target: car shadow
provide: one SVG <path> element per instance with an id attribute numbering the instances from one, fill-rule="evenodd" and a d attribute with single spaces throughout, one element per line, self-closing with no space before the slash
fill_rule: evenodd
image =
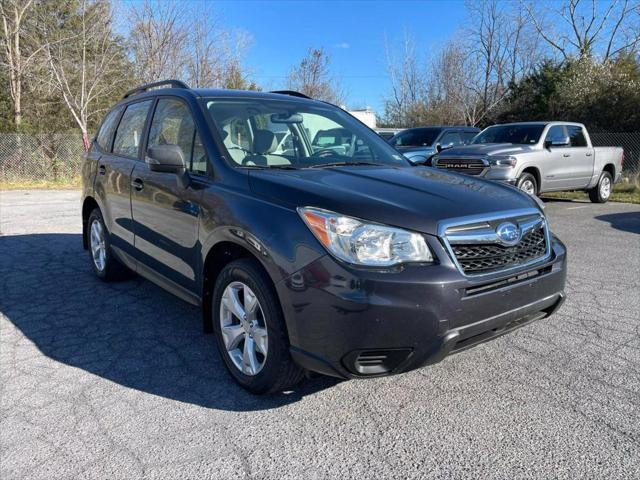
<path id="1" fill-rule="evenodd" d="M 612 228 L 633 233 L 640 234 L 640 212 L 626 212 L 622 213 L 618 213 L 602 215 L 595 217 L 598 220 L 608 222 Z"/>
<path id="2" fill-rule="evenodd" d="M 545 204 L 548 203 L 592 203 L 588 200 L 584 199 L 579 199 L 557 198 L 549 197 L 541 196 L 543 197 L 539 197 Z"/>
<path id="3" fill-rule="evenodd" d="M 203 335 L 200 310 L 180 300 L 139 276 L 122 282 L 104 283 L 96 278 L 91 269 L 87 253 L 83 250 L 81 234 L 33 234 L 0 237 L 0 311 L 14 325 L 46 356 L 61 363 L 81 369 L 124 386 L 164 397 L 205 407 L 236 411 L 272 409 L 294 402 L 336 384 L 340 380 L 327 377 L 317 377 L 306 380 L 289 392 L 271 395 L 256 396 L 247 392 L 232 381 L 216 350 L 213 335 Z"/>

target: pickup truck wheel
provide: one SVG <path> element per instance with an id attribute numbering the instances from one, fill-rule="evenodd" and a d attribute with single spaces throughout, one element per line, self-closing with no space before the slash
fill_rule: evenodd
<path id="1" fill-rule="evenodd" d="M 255 394 L 278 392 L 293 386 L 302 379 L 303 370 L 292 361 L 289 351 L 289 343 L 283 316 L 273 284 L 256 260 L 252 259 L 241 259 L 229 263 L 219 275 L 215 284 L 212 301 L 213 326 L 218 350 L 225 365 L 235 380 L 244 388 Z"/>
<path id="2" fill-rule="evenodd" d="M 536 178 L 532 174 L 528 173 L 523 173 L 518 179 L 517 184 L 517 188 L 518 188 L 528 194 L 533 196 L 537 195 L 538 189 Z"/>
<path id="3" fill-rule="evenodd" d="M 596 186 L 588 191 L 591 202 L 596 203 L 604 203 L 608 201 L 610 197 L 613 183 L 612 178 L 610 173 L 606 171 L 602 173 Z"/>
<path id="4" fill-rule="evenodd" d="M 111 281 L 125 278 L 130 271 L 116 259 L 112 252 L 108 233 L 101 212 L 99 208 L 95 208 L 89 216 L 87 223 L 87 242 L 93 270 L 97 277 L 105 281 Z"/>

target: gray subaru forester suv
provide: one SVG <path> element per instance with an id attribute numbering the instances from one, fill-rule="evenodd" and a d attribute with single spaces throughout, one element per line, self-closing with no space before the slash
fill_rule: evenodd
<path id="1" fill-rule="evenodd" d="M 132 271 L 160 285 L 184 301 L 202 307 L 204 332 L 213 333 L 221 358 L 236 382 L 254 393 L 281 391 L 297 383 L 307 370 L 343 378 L 371 377 L 398 373 L 418 368 L 552 314 L 563 303 L 566 271 L 566 248 L 551 232 L 539 201 L 509 186 L 411 164 L 369 128 L 339 108 L 290 91 L 267 93 L 193 89 L 174 79 L 134 89 L 108 112 L 82 165 L 83 188 L 82 205 L 83 236 L 95 274 L 106 282 Z"/>

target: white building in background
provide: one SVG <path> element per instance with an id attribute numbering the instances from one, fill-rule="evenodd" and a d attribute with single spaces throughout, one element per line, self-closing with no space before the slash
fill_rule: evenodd
<path id="1" fill-rule="evenodd" d="M 366 107 L 362 109 L 348 110 L 345 109 L 348 113 L 355 117 L 366 125 L 370 128 L 375 129 L 376 127 L 376 117 L 374 112 L 370 107 Z"/>

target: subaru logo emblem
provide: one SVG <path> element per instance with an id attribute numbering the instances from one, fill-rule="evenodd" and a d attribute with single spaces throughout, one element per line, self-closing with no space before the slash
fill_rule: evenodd
<path id="1" fill-rule="evenodd" d="M 521 232 L 518 226 L 510 222 L 504 222 L 499 225 L 496 229 L 496 234 L 499 239 L 503 244 L 508 246 L 512 246 L 516 244 L 520 241 L 521 237 Z"/>

